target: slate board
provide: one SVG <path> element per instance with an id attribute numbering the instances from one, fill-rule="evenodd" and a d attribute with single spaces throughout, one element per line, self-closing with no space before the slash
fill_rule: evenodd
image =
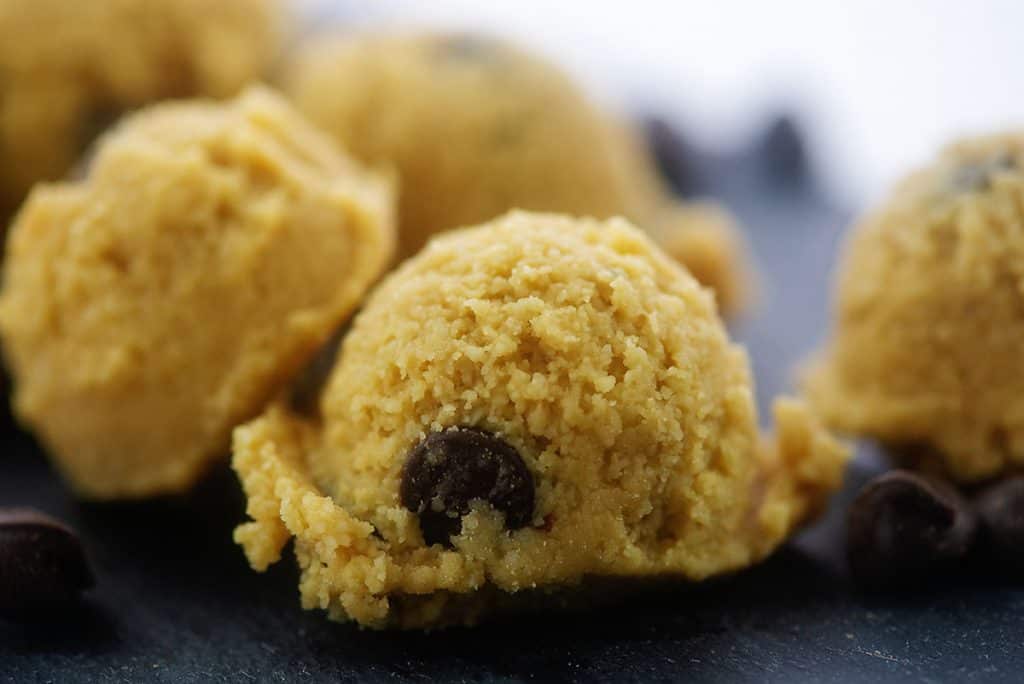
<path id="1" fill-rule="evenodd" d="M 857 487 L 883 466 L 876 452 L 861 446 L 844 490 L 825 519 L 757 568 L 700 586 L 662 585 L 638 592 L 626 604 L 573 613 L 507 618 L 472 629 L 454 629 L 437 633 L 377 633 L 327 622 L 322 615 L 299 610 L 295 567 L 290 558 L 262 576 L 251 572 L 230 538 L 231 528 L 243 518 L 243 499 L 234 477 L 224 466 L 190 496 L 130 505 L 81 505 L 71 500 L 30 437 L 7 428 L 0 462 L 0 505 L 34 505 L 73 524 L 84 536 L 99 582 L 84 604 L 58 624 L 27 626 L 0 622 L 0 682 L 155 681 L 159 682 L 412 681 L 673 681 L 840 682 L 917 681 L 930 682 L 1019 681 L 1024 664 L 1024 588 L 970 569 L 962 578 L 909 595 L 874 597 L 857 593 L 846 576 L 841 545 L 844 508 Z M 689 158 L 683 191 L 709 192 L 727 201 L 746 226 L 762 274 L 762 300 L 756 316 L 733 327 L 735 336 L 750 347 L 763 417 L 770 398 L 789 386 L 793 365 L 824 336 L 830 270 L 838 240 L 851 215 L 824 200 L 807 172 L 793 126 L 780 120 L 762 144 L 728 159 Z"/>

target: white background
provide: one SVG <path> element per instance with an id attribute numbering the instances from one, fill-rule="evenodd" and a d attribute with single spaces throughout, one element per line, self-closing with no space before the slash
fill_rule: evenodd
<path id="1" fill-rule="evenodd" d="M 577 77 L 595 97 L 624 109 L 653 106 L 677 118 L 701 145 L 722 151 L 748 142 L 764 125 L 766 114 L 795 109 L 810 139 L 816 167 L 839 200 L 858 206 L 874 199 L 898 176 L 932 156 L 937 148 L 954 136 L 1024 125 L 1024 0 L 829 0 L 706 0 L 695 2 L 568 0 L 545 2 L 521 0 L 364 0 L 302 0 L 316 16 L 358 16 L 360 23 L 481 30 L 506 36 L 548 55 Z"/>

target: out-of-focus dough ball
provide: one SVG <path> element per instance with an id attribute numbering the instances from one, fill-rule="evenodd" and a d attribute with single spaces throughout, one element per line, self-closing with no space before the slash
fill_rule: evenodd
<path id="1" fill-rule="evenodd" d="M 929 166 L 913 174 L 897 186 L 884 203 L 859 221 L 846 247 L 839 277 L 833 338 L 809 373 L 806 390 L 829 422 L 839 429 L 876 438 L 925 468 L 938 469 L 960 481 L 974 481 L 1024 466 L 1024 357 L 1021 353 L 1024 323 L 1024 135 L 1018 133 L 977 138 L 951 145 Z"/>
<path id="2" fill-rule="evenodd" d="M 86 178 L 80 182 L 37 186 L 16 218 L 9 237 L 0 303 L 0 328 L 5 356 L 15 381 L 15 413 L 37 434 L 77 492 L 91 498 L 139 497 L 189 488 L 210 461 L 226 453 L 231 428 L 260 411 L 348 315 L 391 258 L 394 242 L 390 185 L 347 158 L 276 95 L 258 88 L 229 103 L 188 102 L 157 105 L 131 116 L 104 137 Z"/>
<path id="3" fill-rule="evenodd" d="M 260 77 L 277 51 L 281 30 L 278 0 L 5 0 L 0 3 L 0 155 L 0 210 L 11 211 L 35 181 L 60 178 L 103 127 L 121 112 L 158 99 L 196 95 L 231 96 L 252 80 Z"/>
<path id="4" fill-rule="evenodd" d="M 552 65 L 500 41 L 464 35 L 337 35 L 316 39 L 303 46 L 284 71 L 283 88 L 302 111 L 359 158 L 373 164 L 393 164 L 401 179 L 399 222 L 401 258 L 411 256 L 439 231 L 486 221 L 515 208 L 603 218 L 622 215 L 653 232 L 653 225 L 672 203 L 643 142 L 634 130 L 616 121 L 591 103 L 565 75 Z M 729 291 L 737 290 L 745 268 L 742 250 L 718 252 L 710 285 L 722 285 Z M 706 239 L 692 257 L 705 272 L 709 264 Z M 691 242 L 683 241 L 673 254 L 689 267 Z M 697 228 L 706 236 L 720 228 L 718 216 Z M 735 244 L 735 234 L 716 240 L 720 249 Z M 696 225 L 705 214 L 691 213 L 687 225 Z M 723 298 L 724 309 L 740 302 L 734 298 Z"/>

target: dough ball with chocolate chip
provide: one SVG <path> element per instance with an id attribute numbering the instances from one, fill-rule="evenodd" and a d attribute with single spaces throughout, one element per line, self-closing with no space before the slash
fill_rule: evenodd
<path id="1" fill-rule="evenodd" d="M 438 232 L 490 220 L 514 208 L 602 218 L 622 215 L 656 235 L 654 223 L 664 206 L 674 204 L 639 133 L 597 108 L 567 76 L 547 62 L 500 41 L 472 35 L 386 35 L 328 36 L 305 44 L 285 70 L 283 89 L 304 113 L 359 158 L 371 163 L 393 165 L 401 178 L 399 255 L 410 257 Z M 717 257 L 709 286 L 723 285 L 730 295 L 747 267 L 742 250 L 734 249 Z M 693 260 L 707 267 L 706 244 L 678 241 L 682 249 L 694 245 Z M 699 225 L 706 233 L 716 231 L 722 224 L 692 213 L 689 225 Z M 727 312 L 742 301 L 729 295 L 719 302 Z M 673 254 L 689 267 L 690 251 L 675 250 Z M 719 247 L 732 246 L 736 240 L 718 240 Z"/>
<path id="2" fill-rule="evenodd" d="M 760 441 L 747 355 L 730 341 L 709 293 L 638 230 L 619 218 L 605 222 L 515 211 L 491 223 L 441 235 L 380 285 L 352 324 L 314 418 L 292 414 L 283 403 L 235 432 L 233 464 L 248 495 L 248 521 L 234 535 L 257 571 L 276 561 L 291 537 L 300 566 L 303 606 L 327 610 L 333 618 L 375 626 L 417 627 L 474 620 L 498 596 L 515 601 L 517 591 L 574 586 L 588 576 L 625 577 L 669 574 L 696 580 L 751 565 L 769 553 L 822 505 L 839 482 L 846 453 L 797 401 L 783 399 L 775 405 L 777 436 Z"/>
<path id="3" fill-rule="evenodd" d="M 394 244 L 391 185 L 344 156 L 277 96 L 265 89 L 252 89 L 228 104 L 198 101 L 161 104 L 134 114 L 104 137 L 85 180 L 36 187 L 9 233 L 0 307 L 0 330 L 5 358 L 14 380 L 14 408 L 18 418 L 35 432 L 79 495 L 91 498 L 140 497 L 187 489 L 213 460 L 227 454 L 231 428 L 261 411 L 347 317 L 389 261 Z"/>
<path id="4" fill-rule="evenodd" d="M 904 179 L 881 205 L 866 215 L 855 227 L 845 251 L 839 275 L 833 338 L 810 371 L 806 386 L 812 402 L 835 428 L 879 439 L 898 454 L 915 453 L 915 466 L 940 471 L 961 482 L 979 481 L 1024 465 L 1024 361 L 1020 348 L 1024 335 L 1024 134 L 1004 134 L 966 140 L 946 148 L 933 163 Z"/>
<path id="5" fill-rule="evenodd" d="M 281 32 L 278 0 L 7 0 L 0 2 L 0 156 L 0 212 L 13 211 L 34 182 L 61 178 L 97 134 L 122 112 L 160 99 L 198 95 L 228 97 L 262 74 L 277 51 Z"/>

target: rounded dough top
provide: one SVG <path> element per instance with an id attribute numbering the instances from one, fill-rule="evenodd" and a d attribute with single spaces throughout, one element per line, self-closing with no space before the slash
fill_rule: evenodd
<path id="1" fill-rule="evenodd" d="M 846 453 L 793 401 L 777 405 L 779 437 L 771 446 L 759 443 L 747 356 L 729 341 L 710 294 L 626 221 L 577 220 L 551 215 L 512 213 L 487 225 L 441 235 L 385 281 L 370 298 L 348 334 L 315 418 L 298 417 L 279 407 L 235 433 L 234 464 L 245 485 L 253 521 L 235 534 L 258 569 L 277 559 L 285 540 L 294 535 L 303 575 L 303 602 L 369 624 L 430 625 L 448 611 L 471 611 L 474 604 L 456 599 L 489 584 L 509 593 L 535 586 L 573 584 L 591 575 L 620 576 L 677 573 L 696 579 L 748 565 L 772 550 L 837 485 Z M 517 453 L 532 476 L 535 502 L 527 523 L 505 531 L 507 517 L 488 505 L 473 505 L 450 544 L 430 543 L 421 519 L 401 497 L 411 452 L 429 436 L 457 428 L 494 435 Z M 519 487 L 504 498 L 523 501 Z"/>
<path id="2" fill-rule="evenodd" d="M 1019 351 L 1024 330 L 1024 136 L 1018 133 L 965 140 L 946 149 L 934 163 L 903 180 L 880 207 L 866 215 L 854 228 L 844 253 L 838 281 L 834 334 L 828 346 L 810 369 L 806 384 L 810 398 L 830 423 L 842 430 L 872 436 L 892 446 L 895 453 L 962 481 L 976 481 L 1024 465 L 1024 400 L 1019 389 L 1024 380 L 1024 358 Z"/>
<path id="3" fill-rule="evenodd" d="M 32 194 L 10 230 L 0 302 L 0 325 L 6 358 L 15 381 L 14 405 L 19 417 L 35 430 L 81 495 L 99 498 L 143 496 L 188 488 L 210 460 L 226 453 L 231 427 L 257 413 L 346 318 L 389 261 L 394 241 L 390 184 L 356 166 L 269 90 L 253 89 L 232 103 L 187 102 L 158 105 L 130 117 L 104 138 L 84 181 L 40 186 Z"/>

